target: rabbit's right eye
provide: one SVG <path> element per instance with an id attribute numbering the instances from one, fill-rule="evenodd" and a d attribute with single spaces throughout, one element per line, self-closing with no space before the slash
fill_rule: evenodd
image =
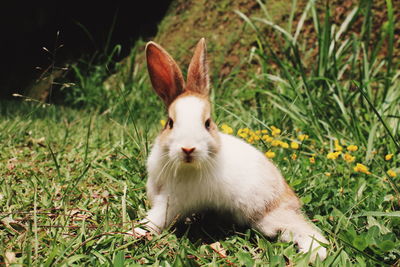
<path id="1" fill-rule="evenodd" d="M 168 118 L 168 125 L 171 130 L 173 127 L 173 123 L 174 123 L 172 119 L 170 118 Z"/>

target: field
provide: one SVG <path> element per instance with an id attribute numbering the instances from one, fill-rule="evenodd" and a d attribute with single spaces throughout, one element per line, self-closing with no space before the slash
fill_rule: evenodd
<path id="1" fill-rule="evenodd" d="M 145 238 L 136 238 L 128 233 L 145 215 L 149 207 L 145 192 L 146 172 L 145 163 L 153 141 L 165 119 L 164 107 L 152 90 L 143 61 L 143 43 L 139 42 L 130 55 L 133 66 L 132 75 L 120 76 L 116 88 L 107 88 L 103 82 L 109 75 L 108 66 L 111 56 L 98 65 L 78 64 L 72 66 L 76 79 L 65 82 L 64 91 L 68 105 L 63 106 L 29 100 L 0 102 L 0 264 L 15 266 L 70 266 L 75 265 L 104 266 L 138 266 L 143 264 L 166 266 L 228 265 L 239 266 L 308 266 L 309 255 L 297 253 L 296 245 L 266 238 L 251 229 L 238 227 L 220 217 L 214 224 L 215 214 L 198 215 L 166 230 L 161 234 Z M 395 266 L 400 264 L 400 105 L 400 68 L 394 45 L 395 21 L 392 2 L 388 0 L 386 4 L 387 21 L 371 41 L 371 2 L 355 8 L 339 26 L 330 24 L 328 5 L 322 20 L 311 0 L 304 11 L 304 18 L 312 17 L 316 43 L 311 49 L 302 35 L 303 19 L 294 25 L 274 25 L 269 22 L 267 13 L 262 18 L 249 18 L 237 11 L 248 26 L 247 30 L 258 33 L 253 48 L 241 67 L 251 65 L 251 79 L 245 79 L 239 70 L 221 78 L 216 70 L 211 70 L 214 121 L 218 124 L 221 131 L 238 136 L 258 148 L 277 165 L 290 185 L 302 200 L 304 213 L 321 229 L 330 242 L 328 258 L 324 262 L 317 261 L 314 266 Z M 272 27 L 281 45 L 272 48 L 263 36 L 263 27 Z M 354 21 L 361 21 L 360 33 L 346 34 Z"/>

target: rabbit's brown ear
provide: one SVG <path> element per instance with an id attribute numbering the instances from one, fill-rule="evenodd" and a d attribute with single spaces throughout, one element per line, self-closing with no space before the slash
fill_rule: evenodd
<path id="1" fill-rule="evenodd" d="M 193 56 L 189 66 L 187 80 L 187 85 L 186 90 L 202 94 L 203 95 L 208 96 L 210 91 L 208 69 L 205 39 L 201 38 L 197 45 Z"/>
<path id="2" fill-rule="evenodd" d="M 149 42 L 146 46 L 147 65 L 152 85 L 157 94 L 162 98 L 165 103 L 167 107 L 173 102 L 175 98 L 183 92 L 184 88 L 184 80 L 181 72 L 175 61 L 173 59 L 162 47 L 157 44 L 153 42 Z"/>

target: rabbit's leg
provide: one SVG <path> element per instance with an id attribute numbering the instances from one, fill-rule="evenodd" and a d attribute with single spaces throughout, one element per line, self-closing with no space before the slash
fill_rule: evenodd
<path id="1" fill-rule="evenodd" d="M 315 226 L 308 222 L 300 212 L 288 209 L 280 208 L 279 207 L 269 212 L 261 219 L 255 223 L 254 227 L 269 237 L 273 237 L 279 232 L 281 232 L 281 240 L 288 242 L 293 240 L 298 246 L 300 252 L 306 253 L 312 250 L 311 259 L 313 262 L 318 254 L 321 260 L 325 259 L 327 254 L 326 249 L 319 244 L 318 241 L 324 243 L 329 243 L 328 242 Z"/>
<path id="2" fill-rule="evenodd" d="M 178 216 L 178 212 L 176 208 L 171 205 L 168 200 L 168 196 L 162 195 L 158 195 L 154 197 L 153 204 L 152 208 L 148 212 L 146 218 L 140 222 L 146 230 L 139 228 L 135 228 L 135 233 L 138 235 L 143 235 L 147 233 L 146 229 L 147 230 L 154 232 L 160 233 L 163 229 L 171 224 L 174 219 Z"/>

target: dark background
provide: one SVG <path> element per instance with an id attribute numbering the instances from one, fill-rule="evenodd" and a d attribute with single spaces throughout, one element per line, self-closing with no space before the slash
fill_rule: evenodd
<path id="1" fill-rule="evenodd" d="M 43 49 L 44 46 L 52 53 L 56 51 L 54 62 L 61 66 L 64 62 L 76 60 L 85 55 L 89 56 L 94 53 L 104 51 L 109 37 L 110 39 L 108 47 L 112 49 L 116 44 L 122 45 L 122 51 L 115 60 L 121 59 L 129 53 L 130 48 L 139 37 L 147 39 L 156 34 L 158 24 L 165 14 L 167 10 L 171 0 L 155 1 L 157 0 L 120 2 L 102 1 L 93 2 L 89 1 L 54 1 L 50 2 L 30 1 L 9 1 L 0 5 L 0 49 L 1 53 L 0 68 L 0 98 L 10 98 L 12 93 L 23 93 L 25 88 L 34 81 L 53 61 L 52 55 Z M 61 45 L 63 47 L 54 50 Z"/>

